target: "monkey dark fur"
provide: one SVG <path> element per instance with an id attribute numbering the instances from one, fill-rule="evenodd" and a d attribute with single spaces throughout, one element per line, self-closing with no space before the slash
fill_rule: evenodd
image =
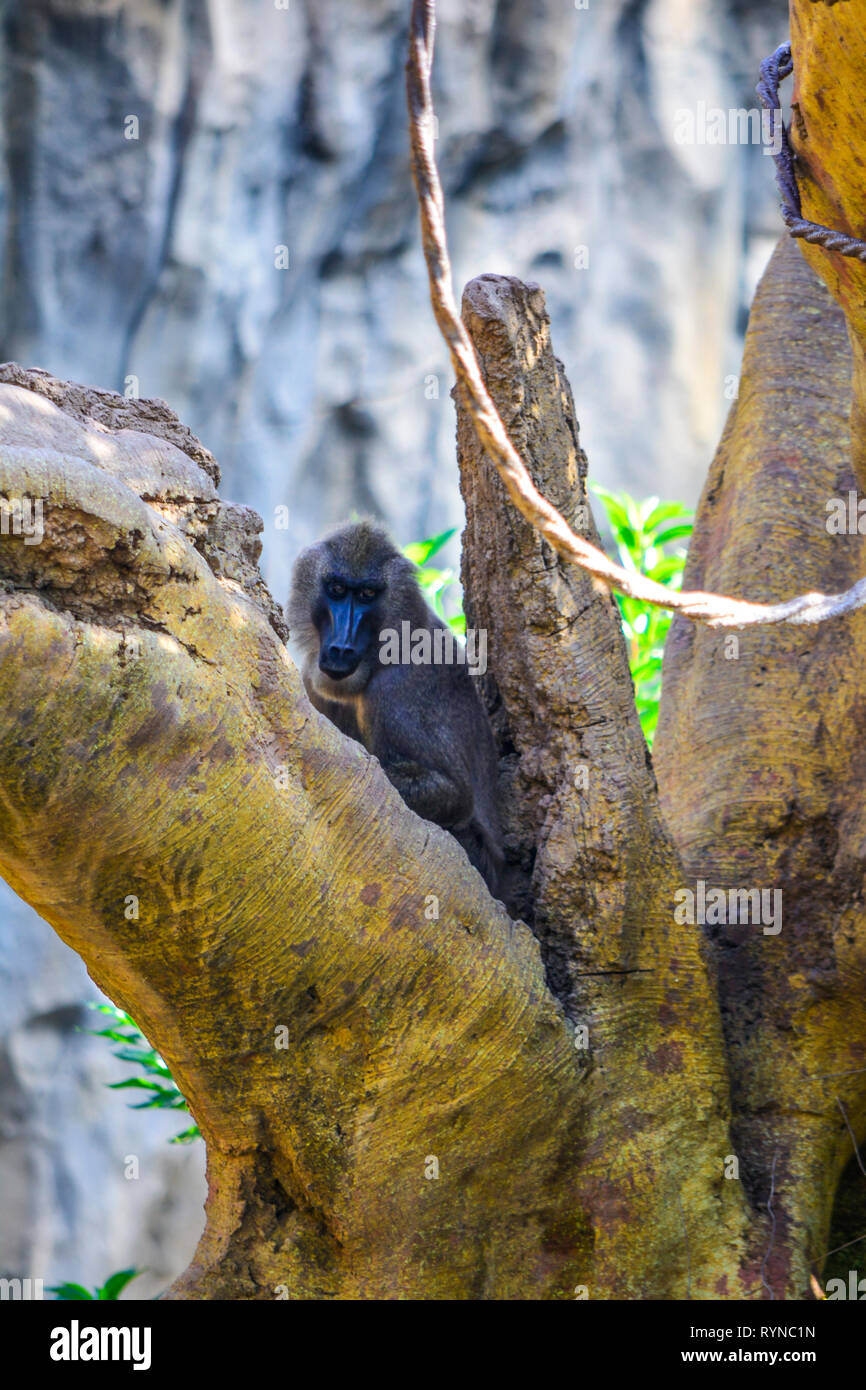
<path id="1" fill-rule="evenodd" d="M 302 654 L 304 683 L 311 702 L 344 733 L 362 743 L 378 760 L 403 799 L 415 813 L 446 828 L 462 845 L 495 894 L 504 856 L 495 796 L 497 761 L 492 734 L 472 677 L 463 663 L 387 664 L 381 660 L 380 634 L 388 629 L 401 633 L 401 624 L 408 621 L 412 633 L 448 628 L 429 608 L 417 583 L 413 565 L 401 554 L 381 525 L 366 520 L 341 526 L 301 553 L 294 567 L 288 617 L 292 636 Z"/>

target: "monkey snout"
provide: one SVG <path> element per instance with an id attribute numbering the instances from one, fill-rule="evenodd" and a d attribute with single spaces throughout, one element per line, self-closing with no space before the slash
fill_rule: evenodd
<path id="1" fill-rule="evenodd" d="M 331 644 L 320 654 L 319 667 L 321 671 L 332 679 L 339 680 L 351 675 L 357 670 L 360 660 L 354 648 Z"/>

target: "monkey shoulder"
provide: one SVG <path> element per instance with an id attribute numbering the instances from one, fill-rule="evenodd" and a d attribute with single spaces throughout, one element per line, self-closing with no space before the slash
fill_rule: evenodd
<path id="1" fill-rule="evenodd" d="M 413 725 L 431 733 L 458 725 L 466 729 L 477 720 L 486 720 L 473 680 L 463 665 L 430 663 L 417 665 L 401 664 L 379 666 L 369 684 L 367 694 L 375 708 L 378 719 L 389 720 L 404 711 Z"/>

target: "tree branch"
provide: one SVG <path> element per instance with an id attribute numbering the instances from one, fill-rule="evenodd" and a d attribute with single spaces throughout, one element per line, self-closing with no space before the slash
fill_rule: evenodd
<path id="1" fill-rule="evenodd" d="M 0 546 L 0 867 L 7 880 L 83 956 L 95 981 L 133 1016 L 166 1059 L 201 1128 L 208 1147 L 208 1225 L 192 1267 L 175 1287 L 174 1297 L 271 1298 L 281 1285 L 294 1297 L 551 1297 L 572 1288 L 587 1257 L 588 1216 L 576 1198 L 577 1150 L 584 1102 L 579 1063 L 561 1010 L 546 988 L 537 942 L 523 924 L 510 922 L 449 834 L 410 813 L 373 758 L 315 713 L 263 603 L 227 574 L 228 557 L 204 558 L 226 536 L 212 482 L 189 452 L 147 433 L 148 403 L 135 427 L 116 430 L 73 408 L 83 389 L 53 383 L 52 394 L 0 384 L 0 491 L 5 498 L 39 497 L 45 513 L 41 544 L 10 533 Z M 439 1178 L 424 1175 L 435 1157 Z"/>
<path id="2" fill-rule="evenodd" d="M 531 924 L 541 943 L 549 980 L 578 1030 L 588 1071 L 579 1192 L 593 1219 L 592 1297 L 686 1297 L 689 1290 L 735 1296 L 750 1218 L 738 1183 L 722 1179 L 724 1156 L 730 1152 L 727 1070 L 717 1003 L 697 928 L 678 925 L 674 912 L 684 873 L 661 814 L 658 793 L 636 710 L 618 609 L 581 570 L 558 563 L 535 529 L 514 510 L 496 472 L 484 466 L 482 447 L 470 416 L 458 399 L 458 457 L 467 520 L 463 540 L 463 581 L 468 625 L 489 631 L 487 693 L 502 755 L 509 900 Z M 542 291 L 510 277 L 487 274 L 470 283 L 463 297 L 463 318 L 490 394 L 522 456 L 531 461 L 532 479 L 568 518 L 595 540 L 586 494 L 587 461 L 580 446 L 571 389 L 553 350 Z M 636 1230 L 641 1232 L 641 1269 L 629 1254 Z M 691 1274 L 683 1243 L 683 1205 L 690 1234 Z"/>
<path id="3" fill-rule="evenodd" d="M 807 1295 L 811 1262 L 827 1250 L 834 1190 L 852 1150 L 835 1102 L 837 1086 L 856 1128 L 866 1134 L 866 1039 L 866 922 L 862 902 L 864 844 L 861 674 L 866 668 L 866 630 L 861 620 L 820 629 L 768 628 L 725 638 L 675 618 L 666 643 L 661 711 L 654 749 L 663 809 L 685 864 L 685 882 L 780 893 L 780 932 L 770 936 L 752 926 L 726 925 L 706 928 L 716 972 L 732 1080 L 735 1143 L 747 1189 L 755 1207 L 766 1201 L 774 1154 L 778 1153 L 775 1206 L 778 1224 L 767 1276 L 778 1297 Z M 826 499 L 854 490 L 847 423 L 852 358 L 842 313 L 806 263 L 796 242 L 784 237 L 754 297 L 737 401 L 704 488 L 687 563 L 686 582 L 733 586 L 756 573 L 771 594 L 803 581 L 819 584 L 863 572 L 866 538 L 858 534 L 830 535 L 824 525 Z M 849 1071 L 836 1081 L 819 1077 Z"/>

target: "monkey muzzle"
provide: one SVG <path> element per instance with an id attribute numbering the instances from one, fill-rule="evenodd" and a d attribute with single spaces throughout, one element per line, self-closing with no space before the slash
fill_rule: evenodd
<path id="1" fill-rule="evenodd" d="M 360 657 L 353 648 L 339 647 L 333 643 L 322 649 L 318 664 L 321 671 L 331 679 L 337 681 L 343 680 L 354 673 L 360 664 Z"/>
<path id="2" fill-rule="evenodd" d="M 327 605 L 330 619 L 330 631 L 321 644 L 318 668 L 332 680 L 341 681 L 354 673 L 360 664 L 363 654 L 363 628 L 364 611 L 350 592 L 343 598 L 330 600 Z"/>

